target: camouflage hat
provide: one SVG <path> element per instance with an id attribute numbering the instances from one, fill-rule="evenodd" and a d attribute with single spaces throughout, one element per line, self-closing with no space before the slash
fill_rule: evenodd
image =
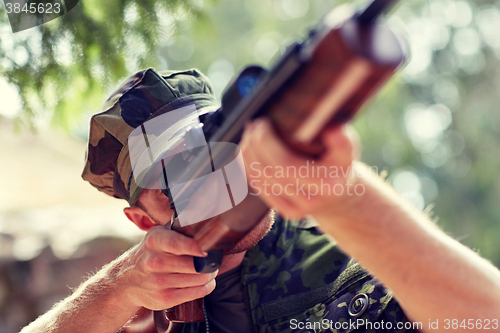
<path id="1" fill-rule="evenodd" d="M 135 182 L 132 176 L 133 167 L 128 148 L 128 139 L 133 130 L 149 120 L 170 111 L 190 105 L 195 105 L 196 109 L 215 108 L 217 104 L 211 85 L 207 77 L 197 70 L 193 69 L 182 71 L 168 71 L 158 72 L 154 69 L 150 68 L 139 72 L 127 79 L 111 96 L 105 103 L 100 113 L 93 116 L 90 125 L 89 141 L 85 167 L 83 172 L 82 178 L 101 191 L 111 196 L 118 198 L 126 199 L 131 205 L 135 203 L 142 190 Z"/>

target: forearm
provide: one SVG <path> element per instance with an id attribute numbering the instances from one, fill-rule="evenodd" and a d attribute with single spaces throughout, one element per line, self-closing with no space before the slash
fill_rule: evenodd
<path id="1" fill-rule="evenodd" d="M 119 277 L 123 269 L 123 264 L 128 258 L 128 252 L 106 266 L 80 286 L 74 293 L 56 305 L 49 311 L 21 331 L 23 333 L 88 332 L 106 332 L 115 333 L 141 308 L 132 304 L 127 298 L 124 291 L 124 286 L 120 285 Z"/>
<path id="2" fill-rule="evenodd" d="M 154 310 L 168 309 L 179 304 L 203 297 L 214 290 L 217 271 L 205 274 L 196 273 L 191 256 L 205 256 L 194 239 L 157 225 L 149 230 L 141 243 L 125 253 L 84 283 L 70 296 L 23 330 L 22 333 L 89 332 L 102 333 L 107 332 L 114 333 L 125 324 L 142 308 Z"/>
<path id="3" fill-rule="evenodd" d="M 337 207 L 315 215 L 323 230 L 333 236 L 342 248 L 361 263 L 393 291 L 408 315 L 412 320 L 427 323 L 429 319 L 439 319 L 441 323 L 446 319 L 500 319 L 500 272 L 495 267 L 472 251 L 451 238 L 438 229 L 426 216 L 416 210 L 378 177 L 370 176 L 355 180 L 364 186 L 365 192 L 362 196 L 345 199 L 343 207 Z M 356 163 L 354 168 L 367 168 Z"/>

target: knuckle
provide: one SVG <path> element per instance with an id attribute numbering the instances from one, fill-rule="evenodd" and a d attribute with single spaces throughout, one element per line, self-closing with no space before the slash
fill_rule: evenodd
<path id="1" fill-rule="evenodd" d="M 152 281 L 153 285 L 157 287 L 157 288 L 161 288 L 166 285 L 168 285 L 168 277 L 164 275 L 157 274 L 152 277 Z"/>
<path id="2" fill-rule="evenodd" d="M 150 249 L 155 247 L 156 237 L 155 238 L 155 234 L 151 229 L 146 235 L 144 239 L 144 245 L 146 248 L 150 248 Z"/>
<path id="3" fill-rule="evenodd" d="M 151 253 L 146 257 L 145 262 L 145 266 L 150 270 L 156 270 L 160 269 L 163 265 L 163 260 L 156 254 Z"/>
<path id="4" fill-rule="evenodd" d="M 180 242 L 178 238 L 174 238 L 170 240 L 169 244 L 169 248 L 171 252 L 172 253 L 176 254 L 180 253 L 181 247 Z"/>
<path id="5" fill-rule="evenodd" d="M 172 293 L 170 289 L 162 289 L 158 294 L 158 298 L 161 303 L 167 304 L 172 302 Z"/>
<path id="6" fill-rule="evenodd" d="M 173 257 L 172 264 L 173 269 L 179 273 L 186 273 L 187 270 L 189 270 L 190 265 L 193 266 L 192 261 L 193 263 L 193 261 L 192 257 L 178 255 L 174 255 Z"/>

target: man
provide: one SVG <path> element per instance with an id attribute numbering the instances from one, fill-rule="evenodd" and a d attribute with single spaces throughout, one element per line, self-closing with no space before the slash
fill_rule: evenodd
<path id="1" fill-rule="evenodd" d="M 247 125 L 241 144 L 249 179 L 262 194 L 262 198 L 280 214 L 297 221 L 288 220 L 270 212 L 245 238 L 226 254 L 219 271 L 208 274 L 197 274 L 191 257 L 205 255 L 194 240 L 168 229 L 172 211 L 167 197 L 159 190 L 144 189 L 135 184 L 127 139 L 132 131 L 154 117 L 187 105 L 195 105 L 199 112 L 216 104 L 208 79 L 196 70 L 159 73 L 151 69 L 137 73 L 126 81 L 105 104 L 103 112 L 93 117 L 90 128 L 88 157 L 83 176 L 94 186 L 110 195 L 127 200 L 132 205 L 124 210 L 128 218 L 147 233 L 143 241 L 91 277 L 70 296 L 21 332 L 116 332 L 143 307 L 156 311 L 205 296 L 205 323 L 183 325 L 182 332 L 271 332 L 320 331 L 380 331 L 399 332 L 419 330 L 425 332 L 448 330 L 461 331 L 475 330 L 488 321 L 488 328 L 498 330 L 500 307 L 500 272 L 485 260 L 444 234 L 361 163 L 355 161 L 358 149 L 355 136 L 348 127 L 327 130 L 323 138 L 327 151 L 314 165 L 356 171 L 325 179 L 317 174 L 308 178 L 266 177 L 266 170 L 284 166 L 303 167 L 308 165 L 307 159 L 290 151 L 280 140 L 264 118 Z M 363 187 L 362 195 L 335 194 L 306 197 L 298 190 L 286 195 L 276 195 L 265 191 L 264 182 L 285 188 L 288 184 L 325 186 Z M 361 264 L 393 291 L 388 290 L 356 262 Z M 312 215 L 319 225 L 311 219 L 297 220 L 307 214 Z M 335 237 L 336 243 L 320 231 Z M 345 255 L 338 246 L 357 260 Z"/>

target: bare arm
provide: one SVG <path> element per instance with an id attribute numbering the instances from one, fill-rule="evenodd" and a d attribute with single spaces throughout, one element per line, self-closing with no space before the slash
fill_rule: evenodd
<path id="1" fill-rule="evenodd" d="M 116 332 L 138 311 L 140 307 L 133 306 L 117 289 L 116 280 L 111 271 L 120 264 L 119 260 L 110 264 L 88 280 L 83 284 L 71 295 L 64 300 L 57 304 L 49 311 L 21 331 L 22 333 L 41 332 Z"/>
<path id="2" fill-rule="evenodd" d="M 215 288 L 215 278 L 217 271 L 210 274 L 200 274 L 195 272 L 191 256 L 203 256 L 202 252 L 192 239 L 162 227 L 155 227 L 148 232 L 143 242 L 122 255 L 85 282 L 70 296 L 55 306 L 51 310 L 23 329 L 22 333 L 90 332 L 115 333 L 142 307 L 155 310 L 169 308 L 181 303 L 205 296 Z"/>
<path id="3" fill-rule="evenodd" d="M 444 329 L 444 320 L 464 320 L 473 319 L 474 323 L 479 319 L 500 320 L 500 273 L 498 269 L 472 251 L 443 233 L 423 214 L 415 209 L 378 176 L 367 172 L 367 166 L 354 161 L 357 156 L 356 139 L 346 127 L 327 132 L 323 139 L 328 149 L 315 165 L 334 166 L 341 170 L 359 170 L 365 177 L 357 176 L 358 171 L 347 177 L 321 179 L 318 175 L 300 179 L 274 178 L 264 177 L 265 167 L 293 166 L 297 169 L 306 165 L 307 159 L 288 150 L 275 134 L 267 120 L 258 120 L 247 127 L 241 144 L 250 180 L 260 180 L 252 184 L 260 189 L 265 201 L 285 216 L 296 217 L 312 214 L 320 224 L 323 231 L 331 235 L 348 254 L 356 259 L 393 291 L 409 318 L 423 323 L 424 331 L 437 331 L 428 329 L 429 320 L 439 320 L 439 328 Z M 311 185 L 321 186 L 326 183 L 332 187 L 338 184 L 344 188 L 344 195 L 302 195 L 298 192 L 288 191 L 294 195 L 275 195 L 261 187 L 264 181 L 271 185 L 278 184 L 284 187 L 288 184 Z M 347 187 L 351 186 L 351 193 L 356 184 L 361 195 L 346 195 Z M 500 322 L 489 329 L 499 328 Z"/>
<path id="4" fill-rule="evenodd" d="M 356 197 L 337 209 L 327 209 L 315 215 L 323 230 L 334 237 L 345 251 L 358 260 L 388 286 L 392 289 L 411 320 L 423 322 L 425 332 L 429 321 L 439 320 L 439 328 L 444 328 L 445 320 L 457 319 L 459 324 L 470 319 L 475 323 L 477 319 L 500 320 L 500 271 L 490 263 L 437 228 L 427 217 L 412 206 L 377 176 L 373 175 L 357 179 L 358 183 L 363 185 L 366 191 L 362 196 Z M 364 169 L 367 175 L 366 166 L 355 162 L 354 169 Z M 489 328 L 500 328 L 499 324 Z"/>

